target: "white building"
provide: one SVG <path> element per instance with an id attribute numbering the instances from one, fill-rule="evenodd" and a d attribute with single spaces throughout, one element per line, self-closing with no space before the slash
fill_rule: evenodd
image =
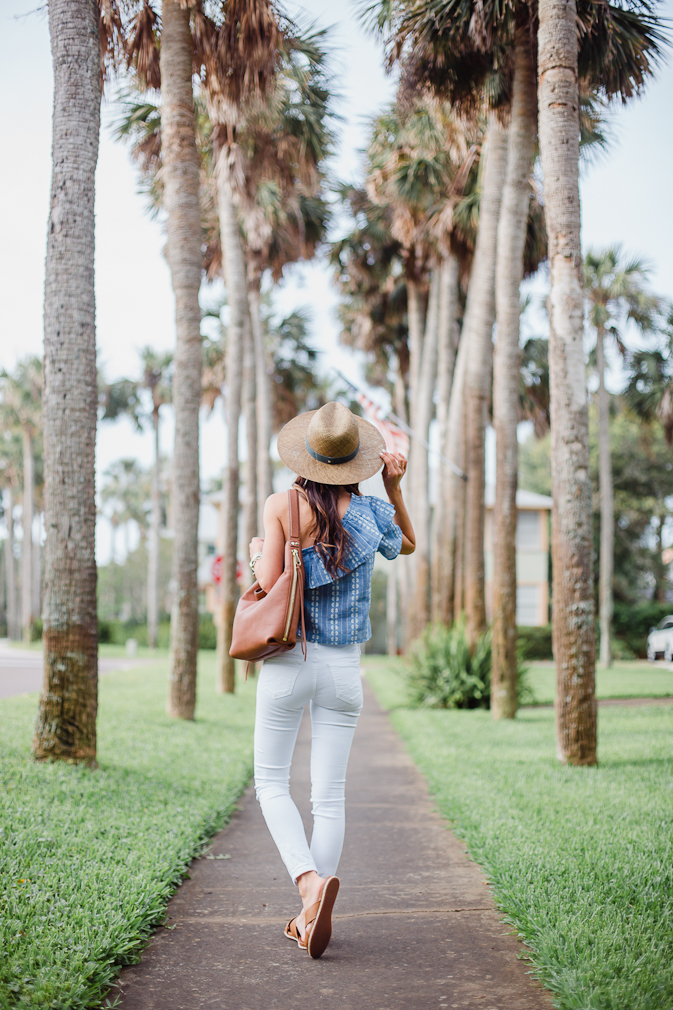
<path id="1" fill-rule="evenodd" d="M 524 626 L 539 626 L 549 623 L 549 594 L 548 587 L 549 565 L 549 524 L 552 501 L 551 497 L 520 489 L 515 497 L 518 512 L 517 525 L 516 550 L 517 593 L 516 624 Z M 487 619 L 492 620 L 493 540 L 493 512 L 495 497 L 494 485 L 486 485 L 485 542 L 485 566 Z"/>

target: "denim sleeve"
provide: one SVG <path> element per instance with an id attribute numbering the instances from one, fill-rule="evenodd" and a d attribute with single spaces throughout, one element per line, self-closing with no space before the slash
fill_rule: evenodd
<path id="1" fill-rule="evenodd" d="M 402 544 L 403 536 L 401 528 L 392 521 L 384 532 L 377 551 L 382 554 L 387 560 L 392 560 L 400 554 Z"/>

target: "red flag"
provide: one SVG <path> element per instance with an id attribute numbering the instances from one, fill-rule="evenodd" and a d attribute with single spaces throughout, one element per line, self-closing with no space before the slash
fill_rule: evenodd
<path id="1" fill-rule="evenodd" d="M 384 437 L 386 445 L 386 451 L 407 457 L 409 448 L 409 437 L 404 431 L 391 421 L 385 418 L 381 408 L 362 393 L 358 393 L 357 399 L 364 411 L 366 419 L 376 427 Z"/>

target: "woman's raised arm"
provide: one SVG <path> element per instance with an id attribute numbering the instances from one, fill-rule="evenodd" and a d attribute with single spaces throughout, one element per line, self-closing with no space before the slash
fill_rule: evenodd
<path id="1" fill-rule="evenodd" d="M 412 524 L 405 505 L 400 487 L 400 483 L 407 467 L 407 460 L 402 456 L 384 451 L 380 453 L 385 465 L 382 474 L 383 481 L 389 501 L 395 509 L 394 521 L 401 528 L 403 535 L 401 554 L 412 554 L 415 550 L 415 536 Z"/>

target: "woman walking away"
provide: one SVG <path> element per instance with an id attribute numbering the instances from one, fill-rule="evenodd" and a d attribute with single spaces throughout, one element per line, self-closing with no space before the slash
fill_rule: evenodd
<path id="1" fill-rule="evenodd" d="M 305 642 L 264 662 L 258 679 L 255 733 L 255 785 L 262 812 L 282 859 L 302 898 L 302 911 L 288 922 L 284 934 L 314 958 L 320 958 L 331 938 L 331 916 L 339 885 L 336 873 L 343 845 L 345 822 L 345 776 L 353 736 L 363 700 L 360 672 L 360 645 L 371 637 L 369 613 L 375 552 L 389 559 L 415 551 L 414 534 L 399 487 L 407 466 L 404 458 L 384 451 L 384 441 L 376 428 L 336 401 L 295 417 L 279 432 L 278 449 L 281 459 L 298 476 L 300 537 L 305 578 Z M 250 544 L 251 566 L 260 585 L 267 593 L 283 572 L 285 542 L 289 539 L 288 495 L 275 493 L 267 499 L 264 512 L 264 539 L 254 538 Z M 310 771 L 313 830 L 309 846 L 300 814 L 289 794 L 290 767 L 303 710 L 310 701 L 312 736 Z M 374 475 L 384 462 L 383 481 L 390 504 L 359 493 L 358 482 Z"/>

